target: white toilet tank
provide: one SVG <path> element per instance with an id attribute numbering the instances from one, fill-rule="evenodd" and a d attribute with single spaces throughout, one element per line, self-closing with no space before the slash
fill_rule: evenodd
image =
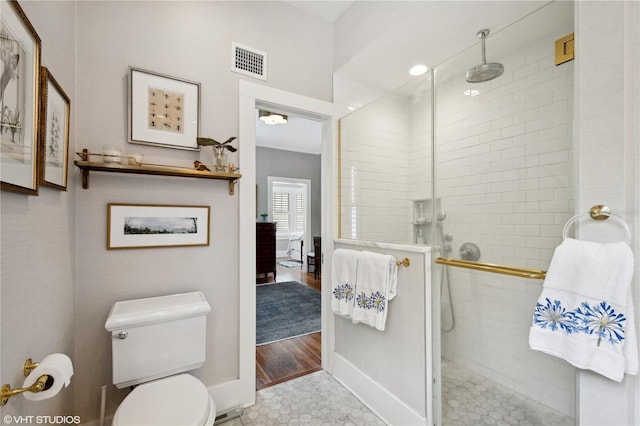
<path id="1" fill-rule="evenodd" d="M 113 383 L 120 388 L 150 381 L 156 379 L 199 368 L 205 362 L 206 316 L 211 309 L 202 292 L 186 293 L 117 302 L 113 305 L 104 327 L 111 333 L 112 340 L 113 374 Z"/>

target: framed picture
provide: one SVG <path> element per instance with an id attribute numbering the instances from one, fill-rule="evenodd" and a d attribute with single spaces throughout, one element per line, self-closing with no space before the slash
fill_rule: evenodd
<path id="1" fill-rule="evenodd" d="M 199 135 L 200 97 L 200 83 L 193 82 L 130 67 L 129 86 L 129 142 L 134 143 L 189 150 L 199 150 L 197 139 Z"/>
<path id="2" fill-rule="evenodd" d="M 1 189 L 35 195 L 38 195 L 38 159 L 39 101 L 41 41 L 19 4 L 13 0 L 0 0 L 0 110 L 1 114 L 0 127 L 0 173 Z"/>
<path id="3" fill-rule="evenodd" d="M 108 203 L 108 210 L 107 249 L 166 247 L 189 246 L 209 246 L 210 206 L 185 206 L 142 204 L 124 204 Z"/>
<path id="4" fill-rule="evenodd" d="M 40 144 L 40 170 L 39 174 L 40 184 L 57 188 L 67 191 L 69 136 L 70 108 L 70 100 L 53 76 L 46 67 L 41 67 L 41 77 Z"/>

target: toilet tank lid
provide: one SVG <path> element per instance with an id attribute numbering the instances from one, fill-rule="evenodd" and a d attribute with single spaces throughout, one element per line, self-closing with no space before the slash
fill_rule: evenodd
<path id="1" fill-rule="evenodd" d="M 168 321 L 176 319 L 193 317 L 205 315 L 209 313 L 211 308 L 201 291 L 187 293 L 175 294 L 164 296 L 146 298 L 116 302 L 112 307 L 104 327 L 109 331 L 118 330 L 127 327 L 133 327 Z"/>

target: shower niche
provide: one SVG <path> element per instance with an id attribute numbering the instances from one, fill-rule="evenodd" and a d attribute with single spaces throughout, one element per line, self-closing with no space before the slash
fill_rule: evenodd
<path id="1" fill-rule="evenodd" d="M 430 233 L 433 220 L 433 199 L 418 199 L 413 201 L 413 219 L 412 223 L 413 227 L 413 243 L 421 245 L 428 244 L 429 242 L 427 237 Z M 436 206 L 437 209 L 440 206 Z"/>

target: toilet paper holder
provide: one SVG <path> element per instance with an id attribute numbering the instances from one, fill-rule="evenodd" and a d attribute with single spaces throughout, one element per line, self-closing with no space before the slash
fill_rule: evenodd
<path id="1" fill-rule="evenodd" d="M 48 388 L 52 385 L 53 379 L 51 376 L 45 374 L 39 377 L 31 386 L 24 388 L 19 388 L 11 389 L 11 385 L 7 384 L 3 385 L 1 389 L 0 400 L 0 406 L 4 406 L 6 404 L 10 397 L 26 392 L 31 392 L 36 393 L 44 390 Z M 23 368 L 23 373 L 25 377 L 29 375 L 31 371 L 39 365 L 37 362 L 33 362 L 31 358 L 26 358 Z"/>

